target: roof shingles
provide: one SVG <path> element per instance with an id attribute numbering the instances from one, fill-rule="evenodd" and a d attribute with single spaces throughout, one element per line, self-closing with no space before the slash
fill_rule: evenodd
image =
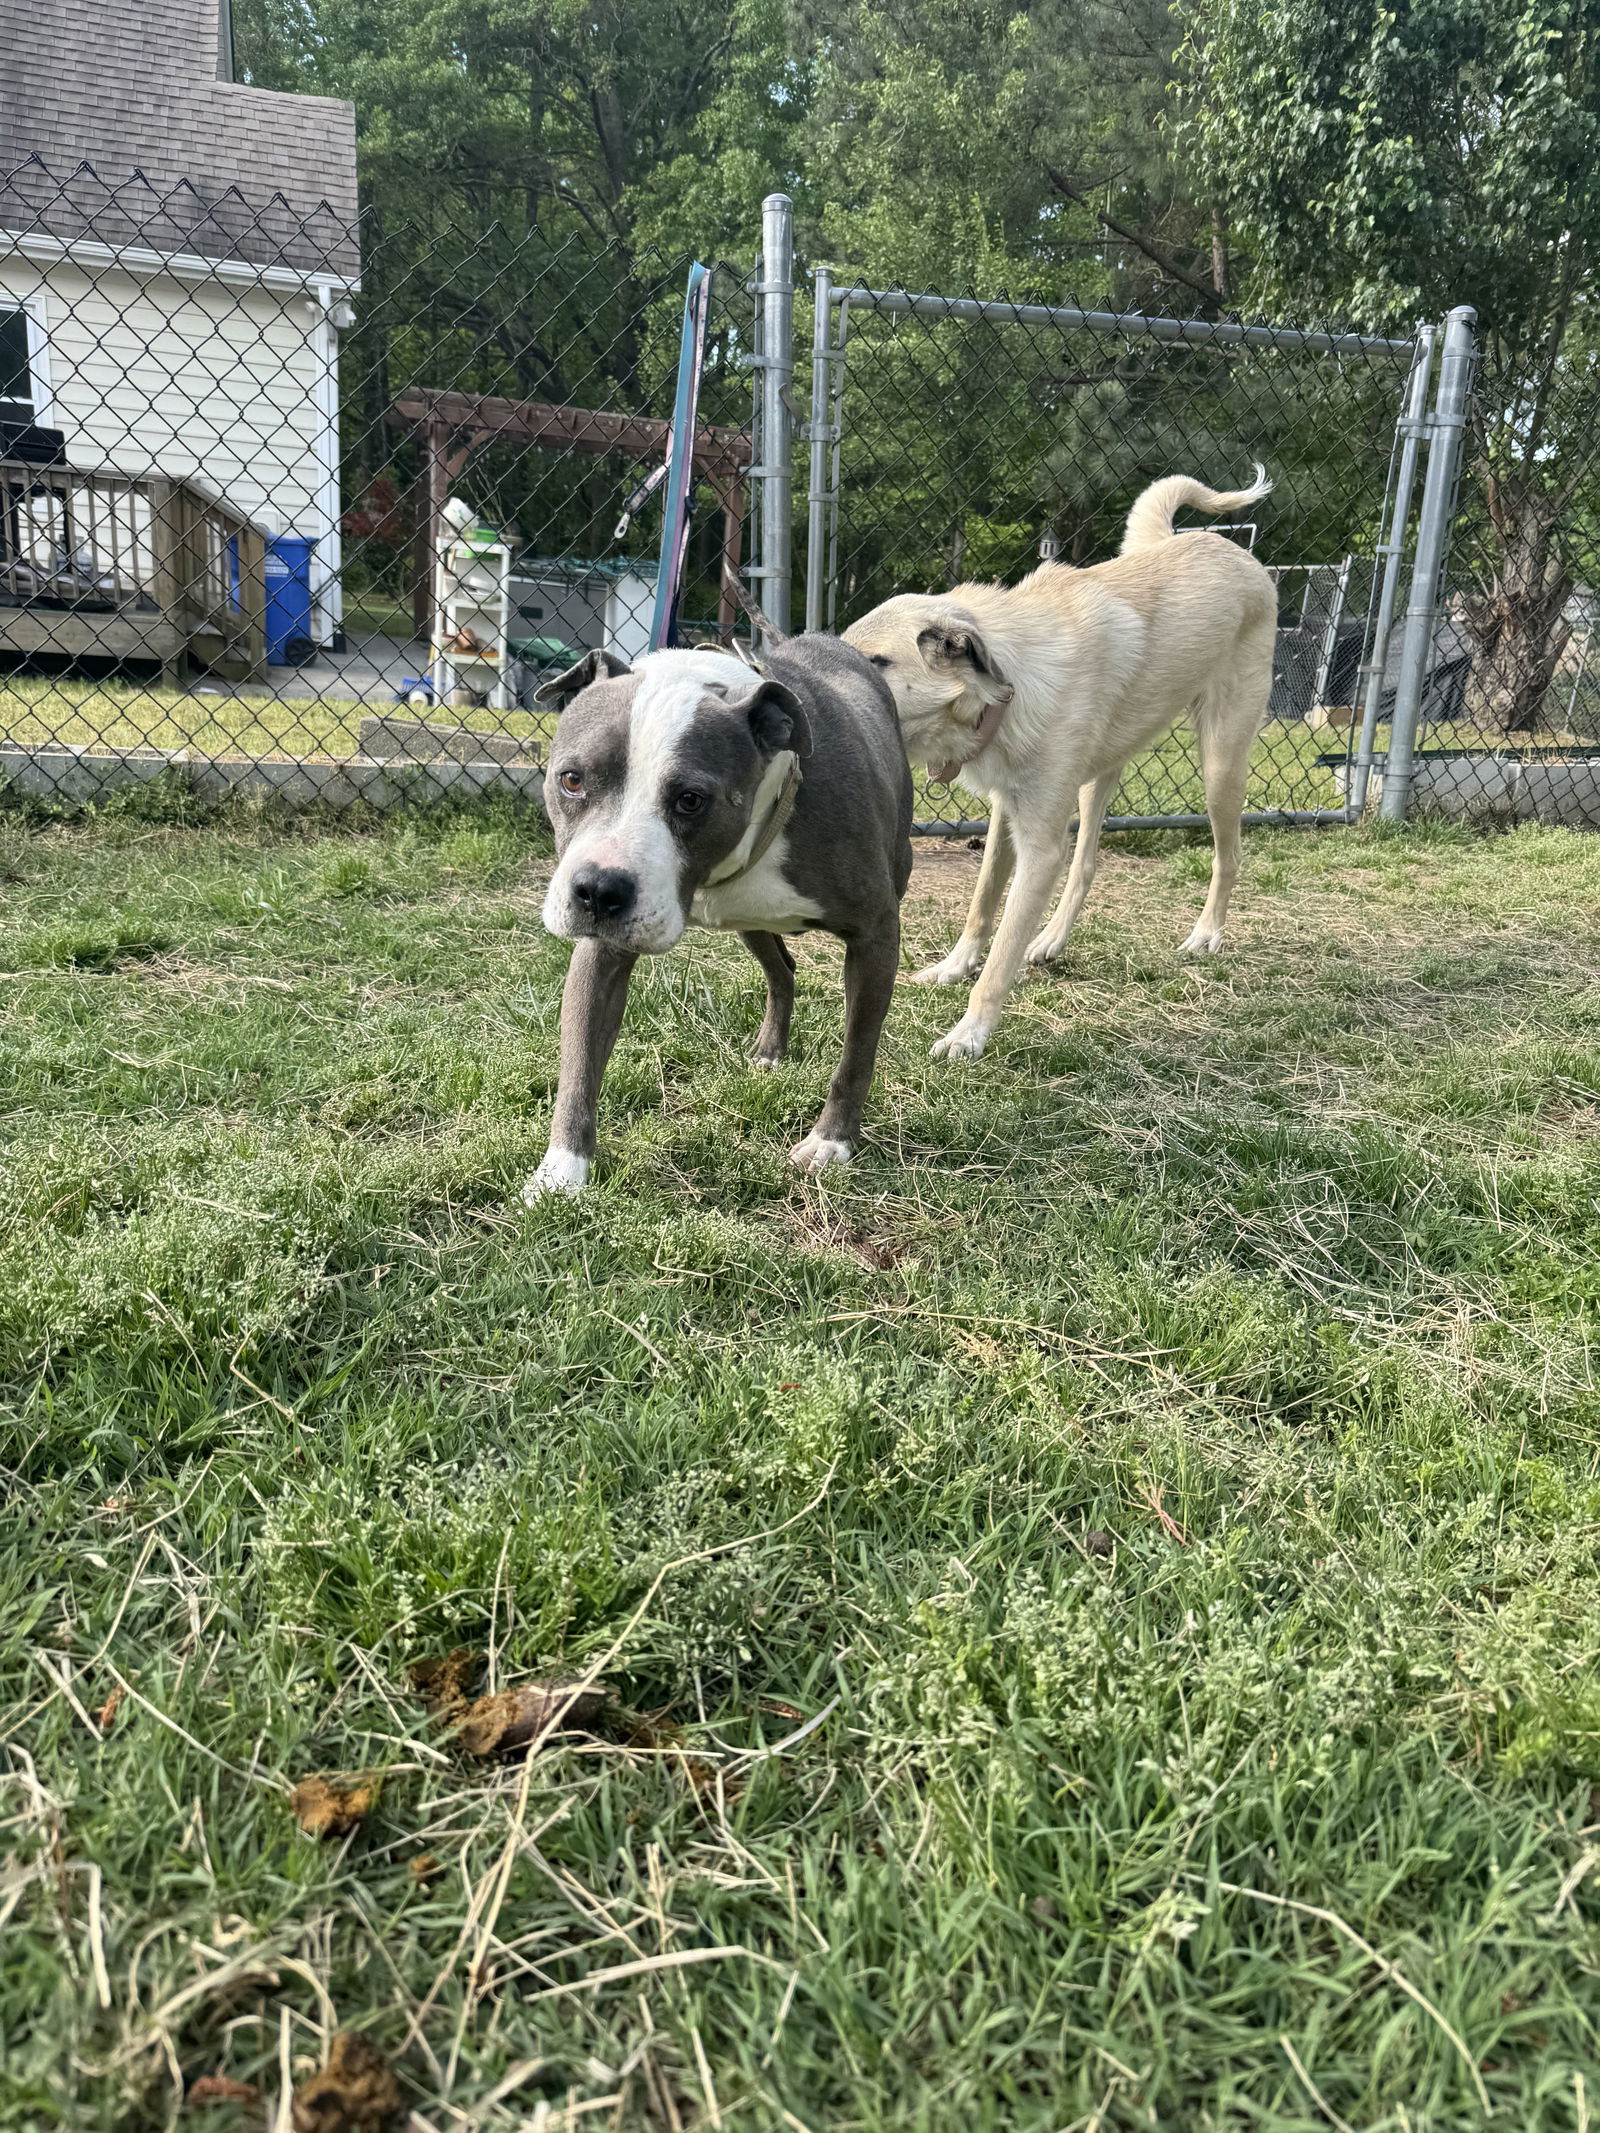
<path id="1" fill-rule="evenodd" d="M 67 241 L 81 238 L 353 276 L 358 269 L 354 106 L 342 100 L 265 90 L 218 79 L 219 0 L 0 0 L 0 228 L 37 230 Z"/>

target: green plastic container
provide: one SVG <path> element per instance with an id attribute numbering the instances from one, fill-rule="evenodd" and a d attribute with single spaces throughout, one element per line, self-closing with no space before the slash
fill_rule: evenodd
<path id="1" fill-rule="evenodd" d="M 566 668 L 576 664 L 582 655 L 579 649 L 553 637 L 530 637 L 508 639 L 508 651 L 512 657 L 532 666 Z"/>

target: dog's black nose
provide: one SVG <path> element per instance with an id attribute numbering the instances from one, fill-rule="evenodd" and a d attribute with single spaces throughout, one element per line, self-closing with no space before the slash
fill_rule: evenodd
<path id="1" fill-rule="evenodd" d="M 622 870 L 590 866 L 575 872 L 572 883 L 572 895 L 582 910 L 597 922 L 613 921 L 624 917 L 634 905 L 637 889 L 634 878 Z"/>

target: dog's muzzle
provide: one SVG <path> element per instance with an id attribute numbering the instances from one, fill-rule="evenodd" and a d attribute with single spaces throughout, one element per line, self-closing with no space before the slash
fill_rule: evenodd
<path id="1" fill-rule="evenodd" d="M 660 884 L 650 884 L 631 866 L 580 860 L 569 872 L 558 871 L 546 896 L 542 917 L 547 930 L 569 940 L 595 939 L 620 952 L 632 954 L 659 954 L 674 948 L 686 927 L 687 917 L 676 896 L 665 894 Z"/>
<path id="2" fill-rule="evenodd" d="M 590 865 L 575 871 L 569 885 L 570 896 L 578 911 L 598 929 L 625 920 L 635 908 L 638 900 L 638 882 L 631 873 L 623 869 Z"/>

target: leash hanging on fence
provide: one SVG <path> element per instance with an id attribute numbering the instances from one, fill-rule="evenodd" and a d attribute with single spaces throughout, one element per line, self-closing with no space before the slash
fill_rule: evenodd
<path id="1" fill-rule="evenodd" d="M 700 386 L 704 365 L 712 279 L 711 270 L 698 262 L 690 267 L 684 310 L 674 408 L 669 433 L 662 537 L 650 641 L 652 651 L 670 645 L 675 635 L 676 615 L 686 557 L 694 473 L 694 447 Z"/>

